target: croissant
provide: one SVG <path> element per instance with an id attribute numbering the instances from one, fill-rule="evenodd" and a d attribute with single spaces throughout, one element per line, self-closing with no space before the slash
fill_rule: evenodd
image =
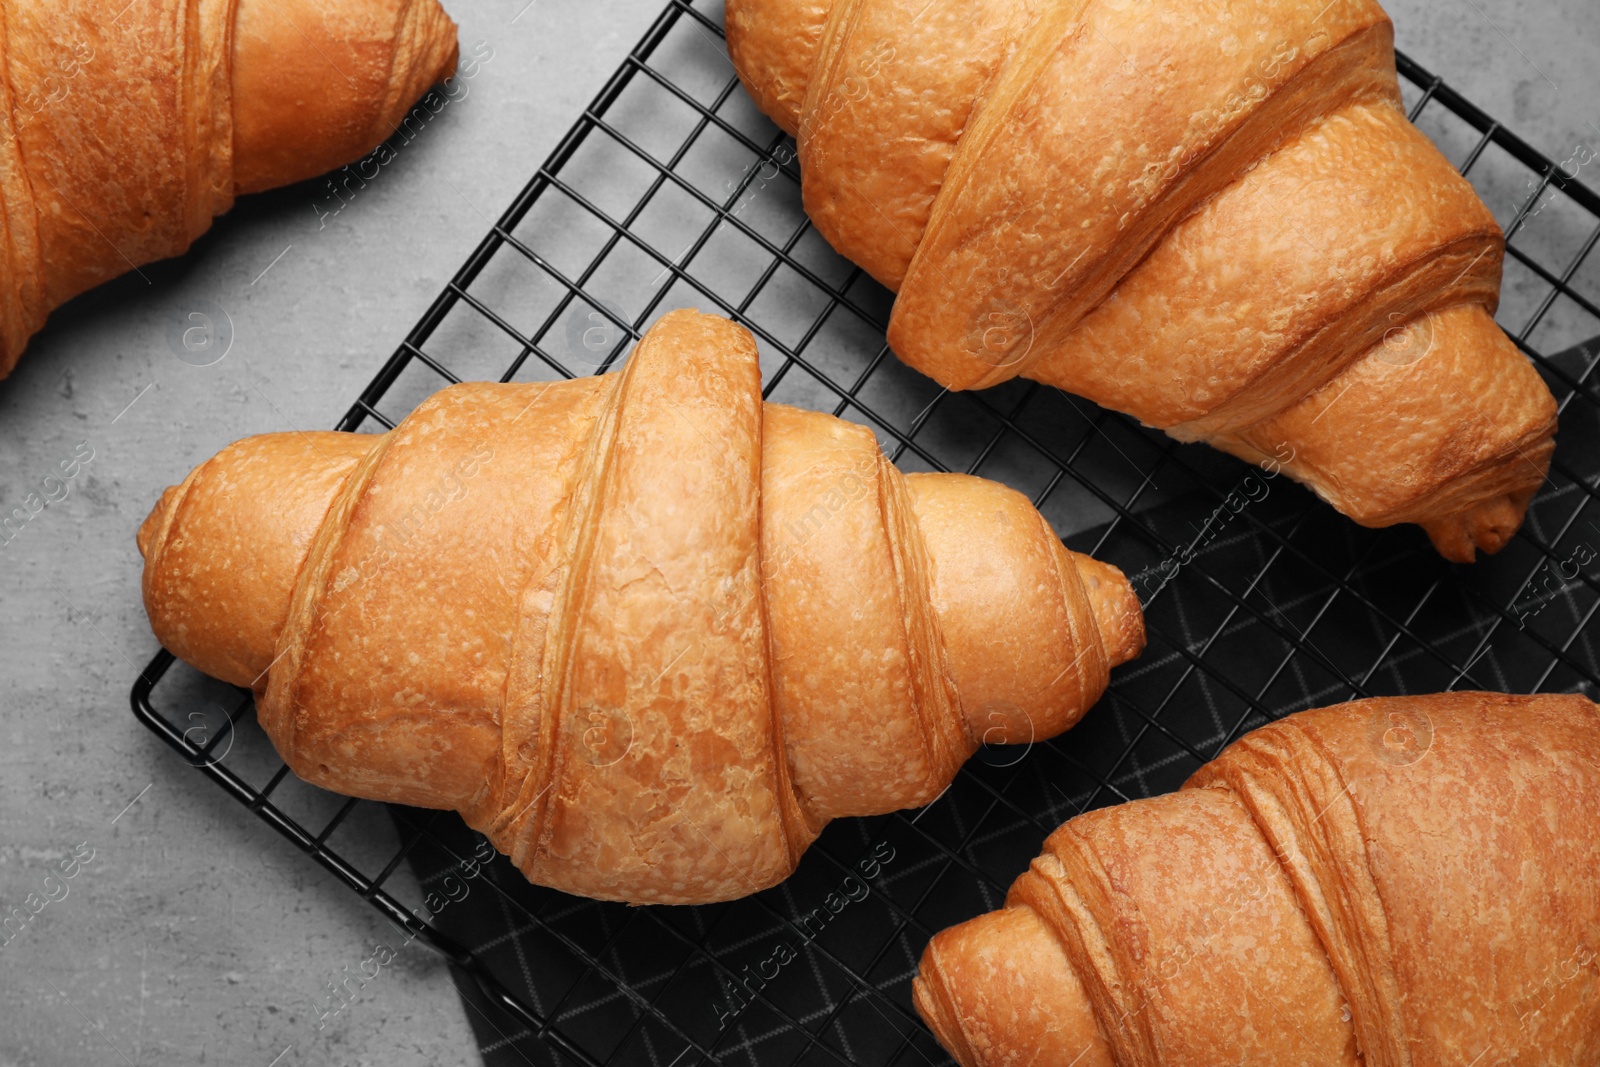
<path id="1" fill-rule="evenodd" d="M 353 795 L 460 812 L 537 883 L 600 899 L 691 904 L 741 897 L 782 880 L 827 820 L 929 803 L 980 743 L 1026 742 L 1068 729 L 1106 687 L 1108 670 L 1143 647 L 1143 621 L 1130 586 L 1117 569 L 1066 549 L 1023 495 L 970 475 L 900 474 L 865 427 L 762 401 L 757 349 L 750 333 L 721 318 L 675 311 L 654 324 L 618 374 L 554 383 L 468 383 L 441 390 L 387 434 L 289 433 L 251 437 L 229 447 L 168 490 L 139 531 L 145 605 L 155 633 L 168 649 L 207 674 L 256 689 L 259 721 L 288 765 L 306 781 Z"/>
<path id="2" fill-rule="evenodd" d="M 1459 692 L 1432 696 L 1376 699 L 1299 713 L 1247 735 L 1194 775 L 1180 792 L 1078 815 L 1048 837 L 1043 853 L 1012 886 L 1004 908 L 935 935 L 923 956 L 913 995 L 918 1010 L 963 1067 L 1138 1067 L 1243 1064 L 1277 1067 L 1590 1066 L 1600 1059 L 1600 708 L 1577 695 L 1510 696 Z"/>
<path id="3" fill-rule="evenodd" d="M 1543 380 L 1494 322 L 1505 240 L 1488 207 L 1401 111 L 1389 18 L 1370 0 L 727 0 L 729 54 L 756 103 L 798 142 L 804 204 L 819 233 L 897 295 L 889 325 L 890 345 L 907 362 L 953 390 L 987 386 L 1021 375 L 1128 413 L 1182 441 L 1203 441 L 1252 462 L 1290 453 L 1284 469 L 1361 525 L 1421 524 L 1444 557 L 1461 562 L 1500 548 L 1516 530 L 1551 461 L 1557 408 Z"/>
<path id="4" fill-rule="evenodd" d="M 434 0 L 60 0 L 0 0 L 0 225 L 0 377 L 7 375 L 50 311 L 80 293 L 130 269 L 182 253 L 237 196 L 306 179 L 357 158 L 390 135 L 425 89 L 454 71 L 457 53 L 455 26 Z"/>

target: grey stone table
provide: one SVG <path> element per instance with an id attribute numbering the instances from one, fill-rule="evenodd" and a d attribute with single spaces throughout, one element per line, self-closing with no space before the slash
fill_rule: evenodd
<path id="1" fill-rule="evenodd" d="M 335 217 L 314 183 L 245 201 L 184 258 L 120 280 L 59 311 L 0 390 L 0 511 L 9 512 L 62 461 L 93 452 L 62 501 L 52 504 L 0 550 L 0 602 L 6 606 L 0 652 L 0 911 L 21 903 L 65 860 L 76 873 L 19 936 L 0 947 L 0 1067 L 40 1064 L 469 1064 L 479 1059 L 447 970 L 419 947 L 407 952 L 346 1011 L 318 1031 L 312 1004 L 328 978 L 364 959 L 385 929 L 371 909 L 185 766 L 127 713 L 131 679 L 156 650 L 140 605 L 135 529 L 163 487 L 244 433 L 330 426 L 650 22 L 660 0 L 446 0 L 469 53 L 480 40 L 492 51 L 465 97 L 450 106 Z M 1565 160 L 1578 142 L 1600 149 L 1600 11 L 1593 0 L 1393 0 L 1400 45 L 1548 154 Z M 194 367 L 175 358 L 168 338 L 193 306 L 222 308 L 233 327 L 232 350 L 214 366 Z"/>

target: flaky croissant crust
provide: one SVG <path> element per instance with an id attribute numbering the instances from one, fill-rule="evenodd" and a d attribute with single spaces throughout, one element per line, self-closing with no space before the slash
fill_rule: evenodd
<path id="1" fill-rule="evenodd" d="M 1443 555 L 1459 562 L 1501 547 L 1517 528 L 1552 454 L 1557 407 L 1538 374 L 1494 323 L 1505 243 L 1495 220 L 1468 185 L 1401 111 L 1389 20 L 1373 0 L 728 0 L 729 55 L 759 107 L 798 139 L 805 205 L 819 232 L 897 294 L 888 336 L 899 356 L 950 388 L 984 387 L 1021 374 L 1128 413 L 1185 441 L 1205 441 L 1253 462 L 1292 451 L 1286 471 L 1365 526 L 1420 523 Z"/>
<path id="2" fill-rule="evenodd" d="M 354 160 L 389 136 L 424 89 L 453 72 L 457 54 L 455 26 L 434 0 L 141 0 L 123 5 L 94 0 L 0 0 L 0 264 L 0 377 L 8 374 L 51 310 L 83 291 L 139 266 L 180 254 L 232 205 L 235 195 L 300 181 Z"/>
<path id="3" fill-rule="evenodd" d="M 963 1067 L 1148 1067 L 1232 1063 L 1303 1067 L 1438 1067 L 1465 1063 L 1584 1067 L 1600 1056 L 1600 709 L 1581 695 L 1446 694 L 1370 700 L 1299 713 L 1243 737 L 1172 795 L 1102 809 L 1066 822 L 1010 890 L 1005 908 L 936 935 L 924 955 L 915 990 L 916 1006 Z"/>
<path id="4" fill-rule="evenodd" d="M 783 879 L 828 819 L 913 807 L 935 798 L 978 744 L 1040 740 L 1070 727 L 1105 688 L 1109 668 L 1136 655 L 1144 640 L 1137 600 L 1117 569 L 1067 550 L 1024 496 L 978 477 L 899 473 L 863 426 L 762 401 L 754 338 L 725 319 L 674 311 L 652 327 L 619 374 L 552 384 L 464 384 L 440 391 L 387 435 L 275 434 L 237 442 L 167 492 L 140 531 L 146 607 L 158 638 L 207 674 L 256 688 L 260 723 L 299 776 L 344 793 L 461 811 L 534 881 L 594 897 L 642 902 L 702 902 L 742 896 Z"/>

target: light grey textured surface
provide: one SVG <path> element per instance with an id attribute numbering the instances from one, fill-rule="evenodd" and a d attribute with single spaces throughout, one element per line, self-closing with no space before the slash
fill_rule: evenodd
<path id="1" fill-rule="evenodd" d="M 417 946 L 323 1031 L 314 1030 L 312 1006 L 327 978 L 360 962 L 387 930 L 365 905 L 181 763 L 127 714 L 128 685 L 155 649 L 140 608 L 134 530 L 161 490 L 232 439 L 251 432 L 330 426 L 648 24 L 659 0 L 447 0 L 469 55 L 480 40 L 494 50 L 470 88 L 335 218 L 315 184 L 246 202 L 183 260 L 125 278 L 59 312 L 0 391 L 0 511 L 8 512 L 83 441 L 94 453 L 63 502 L 50 505 L 0 551 L 0 596 L 7 608 L 0 662 L 0 911 L 22 902 L 80 841 L 95 857 L 0 955 L 0 1065 L 121 1063 L 336 1064 L 476 1063 L 468 1026 L 443 967 Z M 1599 149 L 1600 14 L 1591 0 L 1394 0 L 1400 45 L 1559 161 L 1579 139 Z M 186 366 L 168 345 L 191 309 L 218 307 L 232 324 L 233 348 L 213 367 Z"/>
<path id="2" fill-rule="evenodd" d="M 445 967 L 416 944 L 319 1033 L 312 1008 L 327 981 L 395 935 L 364 903 L 180 761 L 128 714 L 129 684 L 157 648 L 142 614 L 134 531 L 162 489 L 239 435 L 292 428 L 329 428 L 654 18 L 659 0 L 444 0 L 460 27 L 464 55 L 482 40 L 494 50 L 463 98 L 451 104 L 352 202 L 320 229 L 317 208 L 326 190 L 306 185 L 244 202 L 182 260 L 124 278 L 58 312 L 0 389 L 0 505 L 7 514 L 84 440 L 95 453 L 63 501 L 38 514 L 0 554 L 0 602 L 6 606 L 0 667 L 0 911 L 23 903 L 80 841 L 94 849 L 94 857 L 0 954 L 0 1066 L 215 1063 L 264 1067 L 293 1045 L 277 1064 L 476 1065 L 475 1043 Z M 166 335 L 204 303 L 223 309 L 233 322 L 233 348 L 216 366 L 191 367 L 173 356 Z M 368 832 L 393 833 L 380 819 Z"/>
<path id="3" fill-rule="evenodd" d="M 1600 5 L 1593 0 L 1380 0 L 1396 22 L 1396 45 L 1559 164 L 1569 158 L 1579 142 L 1600 153 Z M 1590 187 L 1600 187 L 1594 172 L 1582 175 Z M 1587 171 L 1600 166 L 1598 159 Z"/>

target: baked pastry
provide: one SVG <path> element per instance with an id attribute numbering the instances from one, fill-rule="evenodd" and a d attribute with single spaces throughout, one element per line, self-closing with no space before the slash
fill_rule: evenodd
<path id="1" fill-rule="evenodd" d="M 0 0 L 0 231 L 0 378 L 8 373 L 53 308 L 116 275 L 183 252 L 238 195 L 306 179 L 358 158 L 391 134 L 423 91 L 455 70 L 456 29 L 435 0 L 140 0 L 124 4 L 94 0 Z"/>
<path id="2" fill-rule="evenodd" d="M 301 778 L 347 794 L 461 812 L 535 882 L 600 899 L 691 904 L 740 897 L 782 880 L 826 821 L 931 802 L 981 742 L 1026 742 L 1068 729 L 1105 688 L 1109 668 L 1136 655 L 1144 637 L 1133 591 L 1118 569 L 1067 550 L 1023 495 L 975 476 L 898 473 L 867 429 L 829 416 L 762 402 L 757 350 L 750 333 L 723 319 L 680 310 L 657 321 L 617 374 L 556 383 L 454 385 L 429 398 L 389 434 L 278 433 L 238 441 L 166 492 L 139 532 L 146 610 L 160 642 L 206 674 L 256 690 L 259 722 Z"/>
<path id="3" fill-rule="evenodd" d="M 1175 1067 L 1208 1064 L 1398 1067 L 1490 1064 L 1586 1067 L 1600 1059 L 1600 709 L 1580 695 L 1449 694 L 1377 699 L 1300 713 L 1250 733 L 1196 773 L 1180 792 L 1083 814 L 1062 826 L 1008 893 L 1006 908 L 940 933 L 927 948 L 913 989 L 917 1008 L 963 1067 Z"/>
<path id="4" fill-rule="evenodd" d="M 1500 548 L 1518 527 L 1552 455 L 1557 408 L 1543 380 L 1494 322 L 1505 242 L 1496 221 L 1471 188 L 1401 111 L 1389 19 L 1373 0 L 727 0 L 729 54 L 758 106 L 798 139 L 805 206 L 820 233 L 897 295 L 888 340 L 902 359 L 952 389 L 983 387 L 1022 375 L 1123 411 L 1184 441 L 1204 441 L 1254 463 L 1292 453 L 1282 468 L 1363 526 L 1420 523 L 1444 556 L 1461 562 Z"/>

